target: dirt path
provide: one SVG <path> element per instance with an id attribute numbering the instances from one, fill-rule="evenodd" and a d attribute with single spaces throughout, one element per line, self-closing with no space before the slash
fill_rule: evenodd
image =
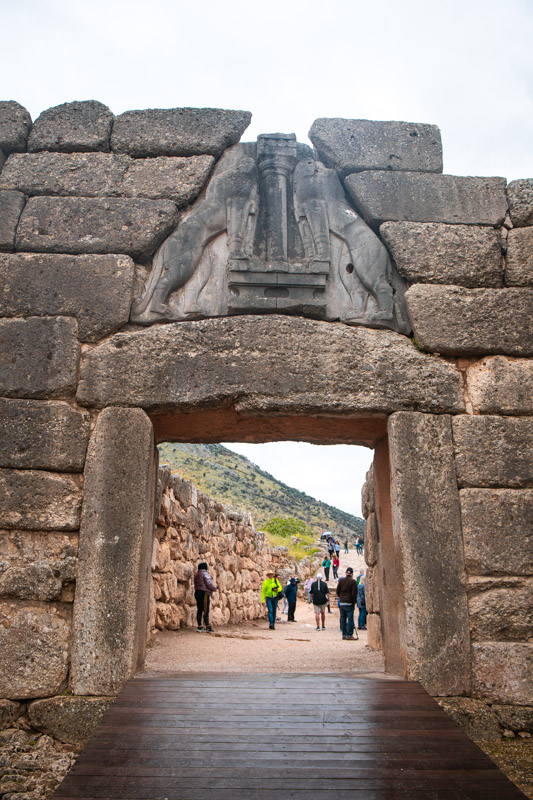
<path id="1" fill-rule="evenodd" d="M 366 648 L 366 631 L 359 631 L 359 641 L 342 641 L 339 614 L 335 599 L 331 606 L 332 614 L 326 614 L 326 630 L 317 631 L 312 605 L 299 597 L 296 609 L 296 623 L 287 623 L 283 614 L 274 631 L 269 631 L 267 619 L 216 628 L 213 634 L 198 633 L 193 629 L 160 632 L 156 637 L 147 656 L 145 674 L 154 676 L 166 673 L 208 672 L 332 672 L 383 673 L 382 655 Z M 365 566 L 363 559 L 353 550 L 347 555 L 341 552 L 341 577 L 347 566 L 353 566 L 355 574 Z M 334 598 L 335 581 L 331 579 L 328 584 Z"/>

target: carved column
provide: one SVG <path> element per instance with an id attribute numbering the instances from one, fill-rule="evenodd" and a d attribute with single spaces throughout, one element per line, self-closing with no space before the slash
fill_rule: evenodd
<path id="1" fill-rule="evenodd" d="M 266 203 L 266 242 L 267 262 L 288 262 L 287 180 L 291 175 L 297 160 L 297 149 L 296 138 L 294 134 L 278 134 L 263 134 L 258 137 L 257 146 L 258 165 L 263 181 L 264 196 Z"/>

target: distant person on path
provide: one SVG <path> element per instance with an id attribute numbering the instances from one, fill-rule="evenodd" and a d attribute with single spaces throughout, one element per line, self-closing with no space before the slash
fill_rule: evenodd
<path id="1" fill-rule="evenodd" d="M 340 579 L 336 589 L 339 600 L 339 604 L 342 636 L 343 640 L 353 640 L 358 638 L 357 633 L 354 638 L 354 612 L 358 594 L 358 586 L 353 577 L 353 569 L 349 566 L 346 570 L 346 576 Z"/>
<path id="2" fill-rule="evenodd" d="M 287 595 L 286 594 L 286 590 L 289 584 L 289 582 L 288 581 L 286 585 L 283 589 L 283 598 L 281 613 L 282 615 L 287 613 L 289 604 L 288 603 Z"/>
<path id="3" fill-rule="evenodd" d="M 213 629 L 209 623 L 209 618 L 210 600 L 211 596 L 217 589 L 210 576 L 208 570 L 208 564 L 202 561 L 198 566 L 198 570 L 194 578 L 195 598 L 197 606 L 197 632 L 203 632 L 204 628 L 202 625 L 202 616 L 205 627 L 205 632 L 212 632 Z"/>
<path id="4" fill-rule="evenodd" d="M 329 588 L 327 584 L 323 579 L 321 573 L 317 573 L 317 579 L 312 583 L 311 590 L 313 601 L 316 623 L 316 630 L 320 630 L 320 620 L 322 624 L 322 630 L 325 629 L 325 610 L 328 603 Z"/>
<path id="5" fill-rule="evenodd" d="M 333 577 L 334 579 L 338 579 L 338 570 L 340 563 L 338 554 L 335 554 L 335 555 L 332 562 L 333 570 Z"/>
<path id="6" fill-rule="evenodd" d="M 328 554 L 328 556 L 324 558 L 321 565 L 324 569 L 325 577 L 326 581 L 329 580 L 329 573 L 331 565 L 331 558 Z"/>
<path id="7" fill-rule="evenodd" d="M 296 622 L 294 617 L 297 600 L 297 588 L 300 582 L 298 578 L 293 573 L 285 589 L 285 595 L 288 601 L 288 622 Z"/>
<path id="8" fill-rule="evenodd" d="M 335 554 L 337 557 L 338 559 L 340 556 L 340 549 L 341 551 L 340 543 L 337 541 L 335 541 L 334 546 Z"/>
<path id="9" fill-rule="evenodd" d="M 313 580 L 311 576 L 309 576 L 306 580 L 304 584 L 304 588 L 307 593 L 308 599 L 308 604 L 311 604 L 312 600 L 311 593 L 311 586 L 313 582 Z"/>
<path id="10" fill-rule="evenodd" d="M 349 552 L 349 544 L 347 539 L 346 538 L 344 545 L 344 550 L 345 554 L 348 554 Z"/>
<path id="11" fill-rule="evenodd" d="M 365 579 L 364 574 L 359 578 L 357 593 L 357 605 L 359 609 L 358 624 L 358 630 L 367 630 L 366 622 L 367 612 L 366 608 L 365 585 Z"/>
<path id="12" fill-rule="evenodd" d="M 275 574 L 273 569 L 268 569 L 262 585 L 261 596 L 261 603 L 266 602 L 268 612 L 269 626 L 269 630 L 274 630 L 275 626 L 278 602 L 278 596 L 282 591 L 282 586 Z"/>
<path id="13" fill-rule="evenodd" d="M 331 559 L 332 555 L 333 557 L 334 549 L 334 541 L 332 536 L 329 536 L 327 542 L 328 553 Z"/>
<path id="14" fill-rule="evenodd" d="M 356 547 L 356 550 L 357 554 L 361 555 L 362 554 L 363 544 L 361 537 L 358 536 L 355 543 Z"/>

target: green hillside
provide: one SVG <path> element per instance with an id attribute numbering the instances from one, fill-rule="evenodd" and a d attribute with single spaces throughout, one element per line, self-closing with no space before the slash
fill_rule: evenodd
<path id="1" fill-rule="evenodd" d="M 225 504 L 251 511 L 255 526 L 258 530 L 273 517 L 294 517 L 306 523 L 319 535 L 324 530 L 330 530 L 341 538 L 346 536 L 351 539 L 364 531 L 364 520 L 321 502 L 277 480 L 244 457 L 218 444 L 194 444 L 166 443 L 159 446 L 161 464 L 167 464 L 191 481 L 203 492 Z"/>

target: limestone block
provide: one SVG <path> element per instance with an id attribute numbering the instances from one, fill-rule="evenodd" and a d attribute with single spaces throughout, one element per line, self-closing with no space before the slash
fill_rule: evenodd
<path id="1" fill-rule="evenodd" d="M 394 537 L 401 553 L 405 599 L 405 622 L 400 622 L 400 636 L 408 678 L 419 680 L 430 693 L 442 695 L 456 695 L 468 692 L 470 687 L 470 643 L 466 592 L 463 584 L 464 568 L 459 496 L 455 474 L 451 417 L 401 412 L 391 416 L 388 422 L 391 464 Z"/>
<path id="2" fill-rule="evenodd" d="M 460 494 L 464 543 L 465 562 L 468 572 L 473 575 L 533 575 L 533 490 L 493 489 L 462 489 Z"/>
<path id="3" fill-rule="evenodd" d="M 128 322 L 134 276 L 134 263 L 127 255 L 47 255 L 18 253 L 0 256 L 0 314 L 5 316 L 42 315 L 61 315 L 77 317 L 80 341 L 98 341 Z"/>
<path id="4" fill-rule="evenodd" d="M 107 408 L 98 417 L 89 445 L 85 469 L 85 494 L 80 530 L 78 574 L 74 607 L 73 650 L 70 682 L 73 693 L 84 695 L 115 695 L 123 682 L 133 674 L 144 658 L 150 591 L 150 563 L 153 541 L 155 478 L 154 469 L 155 463 L 152 427 L 149 418 L 139 409 Z"/>
<path id="5" fill-rule="evenodd" d="M 132 161 L 129 157 L 105 153 L 68 153 L 40 152 L 32 153 L 13 154 L 9 157 L 0 176 L 0 189 L 18 190 L 28 196 L 55 195 L 91 197 L 108 196 L 121 194 L 120 188 L 123 176 Z"/>
<path id="6" fill-rule="evenodd" d="M 531 703 L 531 688 L 533 684 L 533 644 L 504 642 L 472 643 L 473 671 L 473 692 L 479 697 L 503 704 L 527 705 Z"/>
<path id="7" fill-rule="evenodd" d="M 173 109 L 156 109 L 129 111 L 118 116 L 115 120 L 111 137 L 111 149 L 116 152 L 125 153 L 138 157 L 157 156 L 189 156 L 206 154 L 218 157 L 224 149 L 236 143 L 250 123 L 251 117 L 250 112 L 216 109 L 177 108 Z"/>
<path id="8" fill-rule="evenodd" d="M 516 356 L 533 356 L 533 317 L 531 310 L 533 299 L 533 288 L 484 289 L 466 289 L 461 287 L 415 284 L 407 291 L 406 298 L 408 313 L 418 345 L 422 350 L 450 355 L 483 355 L 496 354 Z"/>
<path id="9" fill-rule="evenodd" d="M 47 601 L 60 598 L 64 581 L 74 581 L 76 575 L 78 539 L 77 534 L 47 533 L 32 533 L 20 531 L 0 531 L 0 595 Z"/>
<path id="10" fill-rule="evenodd" d="M 362 487 L 361 501 L 362 505 L 362 513 L 364 518 L 367 519 L 370 513 L 375 510 L 374 482 L 373 473 L 373 465 L 371 465 L 365 477 L 365 481 Z"/>
<path id="11" fill-rule="evenodd" d="M 122 198 L 106 198 L 98 199 L 86 198 L 34 197 L 29 199 L 23 212 L 17 230 L 16 249 L 31 252 L 84 254 L 82 253 L 123 253 L 139 259 L 147 258 L 174 228 L 178 220 L 177 206 L 172 201 Z"/>
<path id="12" fill-rule="evenodd" d="M 206 182 L 213 167 L 215 159 L 208 155 L 201 155 L 187 158 L 177 158 L 165 157 L 130 160 L 130 165 L 124 177 L 120 190 L 121 194 L 131 197 L 140 197 L 154 199 L 166 198 L 173 201 L 180 207 L 188 204 L 196 198 Z"/>
<path id="13" fill-rule="evenodd" d="M 171 569 L 170 556 L 170 550 L 168 542 L 160 542 L 158 545 L 156 562 L 155 569 L 159 572 L 166 572 Z"/>
<path id="14" fill-rule="evenodd" d="M 82 746 L 86 744 L 115 698 L 59 696 L 38 700 L 30 704 L 28 710 L 29 718 L 33 728 L 64 743 Z"/>
<path id="15" fill-rule="evenodd" d="M 533 227 L 511 230 L 508 235 L 508 239 L 505 274 L 505 281 L 508 286 L 533 286 Z"/>
<path id="16" fill-rule="evenodd" d="M 451 225 L 438 223 L 386 222 L 380 226 L 380 233 L 392 256 L 401 275 L 410 283 L 425 283 L 464 286 L 469 288 L 484 287 L 501 287 L 503 283 L 502 258 L 499 232 L 488 227 L 468 225 Z"/>
<path id="17" fill-rule="evenodd" d="M 6 397 L 42 399 L 71 396 L 75 390 L 78 375 L 79 349 L 76 321 L 63 317 L 32 317 L 25 319 L 0 319 L 0 395 Z"/>
<path id="18" fill-rule="evenodd" d="M 216 399 L 221 404 L 236 400 L 236 410 L 241 413 L 287 413 L 308 414 L 314 412 L 339 414 L 346 412 L 385 413 L 414 406 L 430 411 L 462 410 L 463 402 L 458 370 L 453 365 L 420 353 L 406 337 L 394 333 L 273 315 L 214 319 L 153 327 L 146 330 L 118 334 L 90 352 L 84 353 L 79 398 L 82 405 L 97 406 L 118 402 L 153 409 L 181 408 L 190 411 Z"/>
<path id="19" fill-rule="evenodd" d="M 114 117 L 108 107 L 94 100 L 65 103 L 46 110 L 35 121 L 28 140 L 28 151 L 33 152 L 44 150 L 67 152 L 73 152 L 108 151 L 110 135 Z"/>
<path id="20" fill-rule="evenodd" d="M 533 361 L 525 359 L 510 359 L 503 356 L 485 357 L 468 367 L 466 371 L 466 378 L 467 390 L 475 412 L 486 414 L 513 415 L 533 415 Z"/>
<path id="21" fill-rule="evenodd" d="M 185 618 L 185 613 L 184 609 L 180 608 L 176 605 L 158 602 L 156 608 L 156 627 L 161 630 L 169 629 L 172 630 L 176 630 L 180 628 Z"/>
<path id="22" fill-rule="evenodd" d="M 364 559 L 367 565 L 371 567 L 375 566 L 377 563 L 379 555 L 379 537 L 378 524 L 376 515 L 372 510 L 369 514 L 365 524 L 364 547 Z"/>
<path id="23" fill-rule="evenodd" d="M 158 582 L 161 593 L 161 600 L 165 603 L 170 603 L 176 601 L 178 594 L 178 583 L 173 573 L 166 572 L 161 574 Z"/>
<path id="24" fill-rule="evenodd" d="M 379 223 L 390 221 L 435 222 L 440 223 L 484 225 L 496 226 L 503 222 L 507 211 L 507 201 L 505 193 L 506 180 L 499 177 L 466 177 L 404 172 L 368 171 L 346 177 L 345 184 L 358 209 L 369 223 Z"/>
<path id="25" fill-rule="evenodd" d="M 382 650 L 383 646 L 381 626 L 381 618 L 379 614 L 375 613 L 369 613 L 367 617 L 367 646 L 374 650 Z"/>
<path id="26" fill-rule="evenodd" d="M 15 247 L 16 229 L 25 204 L 25 197 L 22 193 L 15 191 L 0 191 L 0 251 L 9 252 L 13 251 Z"/>
<path id="27" fill-rule="evenodd" d="M 89 434 L 89 415 L 84 411 L 73 407 L 63 402 L 48 402 L 0 398 L 0 428 L 3 433 L 0 439 L 0 467 L 42 469 L 77 472 L 82 471 Z"/>
<path id="28" fill-rule="evenodd" d="M 6 156 L 2 150 L 0 150 L 0 173 L 5 163 L 6 157 Z"/>
<path id="29" fill-rule="evenodd" d="M 31 116 L 27 110 L 21 105 L 14 101 L 0 101 L 0 148 L 5 153 L 18 152 L 22 152 L 26 150 L 26 143 L 32 124 Z"/>
<path id="30" fill-rule="evenodd" d="M 196 486 L 192 483 L 183 479 L 180 475 L 177 474 L 172 477 L 172 486 L 176 498 L 184 509 L 188 509 L 191 507 L 196 508 L 198 501 L 198 491 Z M 192 512 L 194 514 L 193 519 L 197 520 L 197 515 Z"/>
<path id="31" fill-rule="evenodd" d="M 509 211 L 514 227 L 521 227 L 533 225 L 533 178 L 521 179 L 510 182 L 507 188 L 507 192 L 509 203 Z"/>
<path id="32" fill-rule="evenodd" d="M 16 699 L 38 698 L 56 694 L 63 689 L 67 676 L 71 629 L 71 615 L 69 606 L 48 603 L 1 601 L 0 606 L 0 696 Z"/>
<path id="33" fill-rule="evenodd" d="M 462 727 L 470 738 L 493 741 L 500 740 L 501 736 L 497 717 L 485 703 L 474 698 L 458 697 L 450 697 L 446 698 L 436 698 L 439 704 L 451 717 L 456 723 Z"/>
<path id="34" fill-rule="evenodd" d="M 533 487 L 533 419 L 525 417 L 479 416 L 460 415 L 453 419 L 453 429 L 458 483 L 460 487 L 497 487 L 518 488 Z"/>
<path id="35" fill-rule="evenodd" d="M 495 713 L 501 724 L 506 729 L 516 731 L 524 731 L 533 732 L 533 707 L 529 706 L 506 705 L 494 704 L 491 709 Z"/>
<path id="36" fill-rule="evenodd" d="M 365 595 L 367 611 L 369 613 L 378 613 L 380 612 L 378 572 L 374 567 L 368 567 L 366 571 L 365 582 Z"/>
<path id="37" fill-rule="evenodd" d="M 0 469 L 0 528 L 31 530 L 76 530 L 79 525 L 81 498 L 81 491 L 78 484 L 72 477 L 39 470 L 22 470 Z"/>
<path id="38" fill-rule="evenodd" d="M 7 728 L 11 728 L 20 715 L 21 711 L 20 712 L 21 706 L 20 704 L 7 699 L 0 699 L 0 732 Z"/>
<path id="39" fill-rule="evenodd" d="M 469 614 L 472 639 L 476 641 L 527 641 L 533 639 L 533 580 L 525 580 L 512 587 L 506 587 L 490 589 L 476 594 L 469 598 Z"/>
<path id="40" fill-rule="evenodd" d="M 438 127 L 433 125 L 395 121 L 380 121 L 327 118 L 321 118 L 314 121 L 309 132 L 309 137 L 321 159 L 328 167 L 336 169 L 343 177 L 351 173 L 363 170 L 408 170 L 422 172 L 442 172 L 442 149 L 440 131 Z"/>

